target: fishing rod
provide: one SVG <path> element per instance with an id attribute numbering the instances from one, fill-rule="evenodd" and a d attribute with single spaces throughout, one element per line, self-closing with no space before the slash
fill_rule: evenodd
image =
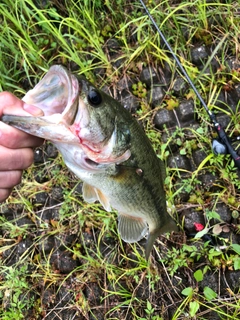
<path id="1" fill-rule="evenodd" d="M 190 85 L 195 93 L 197 97 L 209 116 L 214 127 L 214 128 L 218 135 L 219 141 L 214 140 L 212 146 L 215 154 L 222 154 L 229 153 L 234 161 L 237 168 L 240 169 L 240 157 L 235 150 L 232 145 L 230 140 L 225 131 L 217 120 L 215 114 L 209 109 L 186 71 L 182 65 L 180 61 L 173 51 L 170 45 L 162 32 L 156 23 L 145 4 L 144 4 L 143 0 L 139 0 L 144 9 L 152 23 L 155 28 L 160 36 L 160 37 L 170 52 L 177 64 L 181 72 L 184 76 L 186 80 Z"/>

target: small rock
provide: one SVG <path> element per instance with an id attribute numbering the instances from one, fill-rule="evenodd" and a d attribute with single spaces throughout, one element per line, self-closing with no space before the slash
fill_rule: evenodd
<path id="1" fill-rule="evenodd" d="M 163 62 L 163 66 L 158 68 L 158 72 L 160 79 L 160 80 L 154 83 L 158 84 L 161 84 L 167 86 L 169 85 L 172 80 L 172 76 L 173 72 L 169 64 L 165 61 Z"/>
<path id="2" fill-rule="evenodd" d="M 54 187 L 52 190 L 51 195 L 53 199 L 59 202 L 61 202 L 63 199 L 63 191 L 62 187 Z"/>
<path id="3" fill-rule="evenodd" d="M 72 253 L 71 253 L 67 251 L 63 252 L 59 250 L 57 250 L 51 255 L 50 262 L 55 266 L 53 267 L 61 272 L 59 273 L 66 274 L 67 274 L 71 272 L 78 266 L 78 262 L 72 258 Z"/>
<path id="4" fill-rule="evenodd" d="M 217 115 L 217 120 L 219 124 L 220 122 L 221 127 L 224 129 L 227 127 L 231 120 L 231 118 L 227 115 Z M 226 106 L 225 107 L 226 109 Z"/>
<path id="5" fill-rule="evenodd" d="M 239 292 L 240 282 L 240 270 L 233 271 L 229 270 L 227 270 L 225 274 L 226 280 L 227 283 L 232 291 L 236 293 Z"/>
<path id="6" fill-rule="evenodd" d="M 34 224 L 31 219 L 30 219 L 26 216 L 19 216 L 15 221 L 16 225 L 20 227 L 27 226 L 29 229 L 33 227 L 34 225 Z"/>
<path id="7" fill-rule="evenodd" d="M 91 282 L 86 285 L 86 287 L 85 292 L 84 292 L 90 306 L 94 306 L 95 307 L 96 305 L 100 305 L 101 301 L 102 290 L 101 289 L 96 282 Z"/>
<path id="8" fill-rule="evenodd" d="M 112 249 L 116 243 L 116 239 L 108 235 L 107 236 L 103 236 L 101 239 L 100 244 L 100 251 L 104 258 L 105 257 L 112 251 Z"/>
<path id="9" fill-rule="evenodd" d="M 159 78 L 156 71 L 151 67 L 145 67 L 147 68 L 143 68 L 141 73 L 140 76 L 140 81 L 146 84 L 148 88 L 151 88 L 153 84 L 159 82 Z"/>
<path id="10" fill-rule="evenodd" d="M 159 86 L 152 86 L 151 90 L 147 92 L 149 93 L 147 95 L 149 103 L 153 108 L 160 106 L 161 102 L 165 95 L 165 91 L 163 87 Z"/>
<path id="11" fill-rule="evenodd" d="M 230 72 L 233 70 L 237 70 L 240 69 L 240 64 L 239 60 L 234 57 L 232 57 L 230 58 L 225 60 L 225 63 L 227 67 Z"/>
<path id="12" fill-rule="evenodd" d="M 185 100 L 181 102 L 179 106 L 176 110 L 177 113 L 180 121 L 182 122 L 193 121 L 194 119 L 194 104 L 192 100 Z"/>
<path id="13" fill-rule="evenodd" d="M 53 219 L 52 209 L 42 209 L 44 210 L 39 210 L 41 211 L 37 212 L 37 215 L 39 218 L 37 222 L 39 226 L 41 223 L 48 222 L 52 219 Z"/>
<path id="14" fill-rule="evenodd" d="M 40 148 L 36 148 L 34 152 L 34 163 L 44 163 L 44 159 L 43 150 Z"/>
<path id="15" fill-rule="evenodd" d="M 214 184 L 216 182 L 217 178 L 213 174 L 209 173 L 205 173 L 203 174 L 198 176 L 198 179 L 201 181 L 202 185 L 204 188 L 205 189 L 209 191 L 214 191 L 215 189 L 216 188 L 217 191 L 219 189 L 215 187 Z"/>
<path id="16" fill-rule="evenodd" d="M 209 56 L 209 52 L 208 48 L 204 45 L 200 45 L 202 46 L 195 46 L 191 51 L 191 55 L 192 61 L 195 65 L 199 66 L 203 65 L 206 60 L 207 60 Z"/>
<path id="17" fill-rule="evenodd" d="M 153 122 L 157 129 L 163 130 L 165 126 L 168 128 L 174 127 L 177 125 L 176 120 L 176 119 L 172 110 L 162 109 L 156 112 L 154 117 Z"/>
<path id="18" fill-rule="evenodd" d="M 124 66 L 125 60 L 126 62 L 126 58 L 121 56 L 122 55 L 116 55 L 111 58 L 113 58 L 111 62 L 113 68 L 118 69 L 119 69 Z"/>
<path id="19" fill-rule="evenodd" d="M 55 159 L 58 155 L 58 151 L 56 147 L 51 143 L 48 143 L 46 146 L 45 153 L 46 151 L 46 157 L 49 159 Z"/>
<path id="20" fill-rule="evenodd" d="M 205 153 L 206 152 L 200 149 L 199 149 L 195 151 L 194 150 L 192 154 L 193 160 L 196 166 L 198 167 L 201 163 L 207 156 L 207 154 Z"/>
<path id="21" fill-rule="evenodd" d="M 63 201 L 64 198 L 63 193 L 63 189 L 60 187 L 55 187 L 52 189 L 51 196 L 49 199 L 49 206 L 52 207 L 56 206 Z M 57 216 L 58 214 L 59 208 L 55 208 L 57 209 Z M 55 209 L 54 207 L 53 209 Z"/>
<path id="22" fill-rule="evenodd" d="M 109 39 L 106 44 L 107 46 L 110 57 L 114 56 L 117 53 L 121 50 L 121 48 L 120 44 L 118 40 L 114 38 L 110 39 Z"/>
<path id="23" fill-rule="evenodd" d="M 201 70 L 201 73 L 207 75 L 211 75 L 216 72 L 219 67 L 219 65 L 218 61 L 214 58 L 213 58 L 207 68 L 205 67 L 205 63 L 201 64 L 203 65 L 198 66 L 199 70 Z"/>
<path id="24" fill-rule="evenodd" d="M 43 291 L 41 295 L 41 303 L 46 309 L 49 308 L 49 307 L 54 300 L 55 296 L 54 288 L 53 290 L 52 287 L 48 287 L 47 289 L 43 290 Z"/>
<path id="25" fill-rule="evenodd" d="M 136 286 L 136 290 L 135 293 L 137 299 L 144 301 L 148 299 L 149 297 L 149 287 L 148 282 L 146 278 L 144 278 L 139 285 Z"/>
<path id="26" fill-rule="evenodd" d="M 8 208 L 9 207 L 4 207 L 1 211 L 1 215 L 3 215 L 5 219 L 7 219 L 9 221 L 13 220 L 15 218 L 15 214 L 13 210 Z"/>
<path id="27" fill-rule="evenodd" d="M 65 283 L 61 286 L 61 290 L 58 290 L 56 296 L 56 300 L 60 302 L 59 303 L 58 305 L 63 307 L 69 304 L 70 301 L 73 301 L 74 295 L 74 293 L 70 291 L 68 286 L 67 283 Z M 68 317 L 71 313 L 68 312 L 71 310 L 64 310 L 67 311 L 66 316 L 68 316 L 64 319 L 68 320 L 70 319 L 74 319 L 75 320 L 77 318 L 70 316 Z M 60 319 L 63 320 L 63 318 Z M 59 309 L 61 309 L 60 307 Z"/>
<path id="28" fill-rule="evenodd" d="M 174 82 L 172 90 L 173 90 L 174 94 L 178 97 L 183 96 L 183 95 L 186 91 L 188 87 L 188 85 L 186 81 L 182 78 L 181 77 L 177 77 Z"/>
<path id="29" fill-rule="evenodd" d="M 82 234 L 84 241 L 85 246 L 88 248 L 94 248 L 95 244 L 94 238 L 92 234 L 93 233 L 87 232 L 83 232 Z"/>
<path id="30" fill-rule="evenodd" d="M 34 171 L 34 179 L 39 183 L 43 183 L 49 181 L 48 169 L 47 171 L 46 167 L 43 171 L 38 171 L 38 169 L 35 173 Z"/>
<path id="31" fill-rule="evenodd" d="M 218 293 L 219 289 L 219 277 L 218 273 L 209 271 L 207 271 L 204 276 L 202 281 L 200 282 L 199 283 L 199 288 L 202 292 L 206 286 L 207 287 L 211 288 L 214 292 Z"/>
<path id="32" fill-rule="evenodd" d="M 225 312 L 227 311 L 223 309 L 227 309 L 223 307 L 221 307 L 221 313 L 216 312 L 218 311 L 211 310 L 208 308 L 205 314 L 206 314 L 206 315 L 205 319 L 208 320 L 206 319 L 213 320 L 221 320 L 223 319 L 222 315 L 223 311 L 225 311 Z"/>
<path id="33" fill-rule="evenodd" d="M 105 312 L 101 311 L 100 307 L 99 309 L 93 308 L 89 313 L 89 318 L 87 319 L 92 320 L 94 320 L 99 319 L 97 320 L 102 320 L 106 319 L 105 316 Z M 81 319 L 83 318 L 79 319 L 79 320 L 83 320 Z"/>
<path id="34" fill-rule="evenodd" d="M 231 236 L 231 240 L 233 244 L 240 244 L 240 234 L 232 233 Z"/>
<path id="35" fill-rule="evenodd" d="M 240 83 L 239 83 L 235 85 L 235 90 L 238 100 L 240 99 Z"/>
<path id="36" fill-rule="evenodd" d="M 78 195 L 82 195 L 82 191 L 83 183 L 81 182 L 79 182 L 75 188 L 74 190 L 74 194 Z"/>
<path id="37" fill-rule="evenodd" d="M 196 211 L 193 209 L 185 209 L 181 214 L 181 218 L 184 217 L 184 227 L 187 233 L 190 234 L 195 234 L 196 232 L 195 228 L 194 223 L 199 223 L 203 225 L 205 225 L 205 221 L 203 212 L 201 211 Z"/>
<path id="38" fill-rule="evenodd" d="M 28 239 L 25 239 L 18 243 L 16 247 L 15 248 L 15 254 L 16 254 L 18 258 L 24 253 L 33 245 L 33 241 L 31 239 L 27 238 Z"/>
<path id="39" fill-rule="evenodd" d="M 168 162 L 168 166 L 171 168 L 179 168 L 187 170 L 189 170 L 191 167 L 189 159 L 185 156 L 180 155 L 177 155 L 169 157 Z"/>
<path id="40" fill-rule="evenodd" d="M 130 93 L 128 95 L 123 98 L 120 98 L 120 102 L 128 111 L 132 113 L 136 113 L 136 112 L 139 108 L 139 101 L 135 96 Z"/>
<path id="41" fill-rule="evenodd" d="M 174 189 L 176 192 L 175 199 L 175 203 L 182 204 L 188 202 L 190 196 L 188 192 L 186 190 L 182 189 L 181 190 L 181 191 L 178 190 L 182 187 L 182 183 L 178 185 L 176 185 L 178 184 L 174 185 Z"/>
<path id="42" fill-rule="evenodd" d="M 224 204 L 226 203 L 217 203 L 215 209 L 215 210 L 220 216 L 221 220 L 227 223 L 230 223 L 232 219 L 232 216 L 230 208 L 226 205 Z M 214 223 L 219 223 L 220 221 L 216 219 L 214 219 Z"/>
<path id="43" fill-rule="evenodd" d="M 224 94 L 225 92 L 227 106 L 229 106 L 232 110 L 234 113 L 238 112 L 238 108 L 239 98 L 238 93 L 235 87 L 233 87 L 230 91 L 226 92 L 225 90 Z"/>
<path id="44" fill-rule="evenodd" d="M 168 132 L 164 131 L 162 132 L 161 137 L 161 142 L 166 144 L 167 142 L 167 150 L 171 152 L 172 153 L 177 152 L 179 150 L 179 146 L 176 144 L 175 140 L 171 139 L 171 136 L 173 136 L 175 132 L 175 128 L 174 130 L 169 129 Z"/>
<path id="45" fill-rule="evenodd" d="M 134 85 L 134 81 L 131 79 L 125 76 L 121 78 L 117 83 L 117 89 L 121 95 L 124 95 L 125 93 L 129 93 L 129 90 L 133 89 L 132 88 L 133 83 Z"/>
<path id="46" fill-rule="evenodd" d="M 226 103 L 227 103 L 226 99 L 226 95 L 224 91 L 222 90 L 218 95 L 216 98 L 216 100 L 214 104 L 220 108 L 222 108 L 224 111 L 226 108 Z"/>
<path id="47" fill-rule="evenodd" d="M 63 233 L 65 234 L 59 234 L 58 237 L 55 238 L 55 247 L 56 247 L 61 250 L 64 251 L 66 247 L 71 248 L 73 244 L 76 240 L 77 242 L 79 238 L 79 235 L 75 234 L 69 234 Z"/>
<path id="48" fill-rule="evenodd" d="M 35 199 L 36 204 L 46 205 L 47 201 L 49 196 L 47 192 L 40 192 L 36 194 Z"/>
<path id="49" fill-rule="evenodd" d="M 38 247 L 40 252 L 43 252 L 45 254 L 49 254 L 55 247 L 55 237 L 53 236 L 46 236 L 46 238 L 45 236 L 41 242 L 40 242 Z"/>

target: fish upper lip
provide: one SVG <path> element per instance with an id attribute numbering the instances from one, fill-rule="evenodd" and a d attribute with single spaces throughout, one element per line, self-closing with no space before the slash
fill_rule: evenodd
<path id="1" fill-rule="evenodd" d="M 22 100 L 28 104 L 32 104 L 40 108 L 44 112 L 44 116 L 50 116 L 59 113 L 67 124 L 72 124 L 76 115 L 78 107 L 78 99 L 80 91 L 80 86 L 77 77 L 71 73 L 61 65 L 53 65 L 37 85 L 33 89 L 28 91 Z"/>

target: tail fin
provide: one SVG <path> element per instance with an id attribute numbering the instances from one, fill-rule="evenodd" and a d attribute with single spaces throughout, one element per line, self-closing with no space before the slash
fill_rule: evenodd
<path id="1" fill-rule="evenodd" d="M 179 230 L 176 223 L 175 222 L 171 217 L 169 221 L 164 227 L 163 227 L 157 230 L 153 230 L 149 232 L 149 234 L 145 250 L 145 254 L 146 260 L 148 260 L 154 243 L 157 237 L 161 234 L 168 232 L 174 231 L 178 231 Z"/>

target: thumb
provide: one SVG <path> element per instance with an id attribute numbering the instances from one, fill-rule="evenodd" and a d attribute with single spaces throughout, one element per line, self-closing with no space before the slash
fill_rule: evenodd
<path id="1" fill-rule="evenodd" d="M 7 92 L 1 92 L 0 95 L 0 117 L 4 114 L 14 115 L 25 116 L 29 116 L 29 114 L 33 115 L 34 116 L 41 116 L 44 114 L 42 110 L 32 105 L 27 104 L 21 100 L 11 93 Z"/>
<path id="2" fill-rule="evenodd" d="M 44 112 L 39 108 L 33 105 L 30 105 L 24 102 L 23 103 L 23 110 L 24 110 L 34 116 L 43 116 L 44 114 Z"/>

